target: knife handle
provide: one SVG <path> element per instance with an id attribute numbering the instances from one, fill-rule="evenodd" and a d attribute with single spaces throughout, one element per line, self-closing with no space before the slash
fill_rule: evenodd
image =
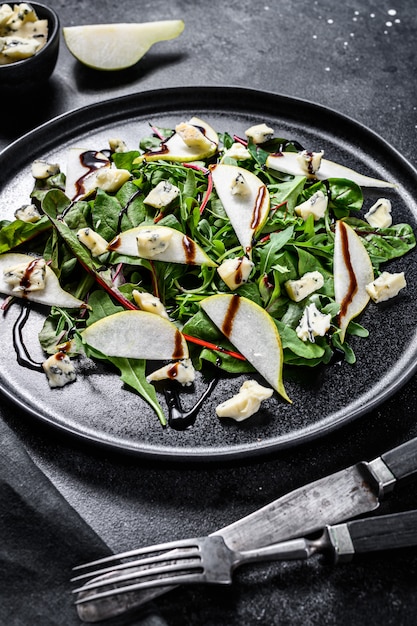
<path id="1" fill-rule="evenodd" d="M 417 473 L 417 437 L 381 455 L 381 458 L 388 467 L 397 480 L 409 477 Z"/>
<path id="2" fill-rule="evenodd" d="M 417 510 L 413 510 L 395 514 L 372 517 L 331 526 L 326 529 L 337 560 L 349 560 L 355 554 L 417 546 Z"/>

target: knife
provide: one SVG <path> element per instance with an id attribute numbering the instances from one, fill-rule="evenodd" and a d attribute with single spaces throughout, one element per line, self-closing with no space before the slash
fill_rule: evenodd
<path id="1" fill-rule="evenodd" d="M 363 461 L 301 487 L 281 497 L 239 520 L 213 533 L 222 536 L 228 546 L 234 550 L 242 550 L 253 549 L 308 534 L 345 520 L 376 510 L 384 497 L 393 490 L 398 481 L 413 478 L 417 475 L 417 437 L 368 462 Z M 97 622 L 132 610 L 174 588 L 166 586 L 117 596 L 113 599 L 81 604 L 77 608 L 80 619 L 86 622 Z"/>

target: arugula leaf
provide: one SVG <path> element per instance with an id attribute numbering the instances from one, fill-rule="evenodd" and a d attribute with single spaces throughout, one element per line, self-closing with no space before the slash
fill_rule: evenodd
<path id="1" fill-rule="evenodd" d="M 167 426 L 167 421 L 164 412 L 157 398 L 156 391 L 153 385 L 146 380 L 146 360 L 132 359 L 117 357 L 106 357 L 119 371 L 121 380 L 132 389 L 136 391 L 153 409 L 158 417 L 162 426 Z"/>
<path id="2" fill-rule="evenodd" d="M 261 275 L 269 273 L 273 265 L 274 265 L 277 253 L 285 246 L 292 237 L 294 232 L 294 227 L 291 225 L 283 231 L 276 233 L 271 233 L 269 242 L 259 251 L 260 263 L 259 271 Z"/>

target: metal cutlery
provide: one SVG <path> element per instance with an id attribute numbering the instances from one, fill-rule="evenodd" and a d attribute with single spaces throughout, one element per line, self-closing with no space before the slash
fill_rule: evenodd
<path id="1" fill-rule="evenodd" d="M 281 497 L 239 520 L 213 533 L 212 536 L 221 536 L 230 549 L 239 551 L 258 548 L 301 536 L 306 536 L 327 526 L 365 514 L 377 509 L 382 499 L 392 491 L 400 480 L 414 478 L 417 474 L 417 437 L 368 462 L 363 461 L 301 487 Z M 172 589 L 172 585 L 165 584 L 161 587 L 140 590 L 119 596 L 117 602 L 102 600 L 100 602 L 88 601 L 78 605 L 79 618 L 86 622 L 95 622 L 115 616 L 145 603 Z"/>
<path id="2" fill-rule="evenodd" d="M 134 591 L 175 584 L 199 584 L 203 583 L 231 585 L 233 570 L 244 564 L 273 560 L 306 559 L 317 553 L 329 553 L 336 560 L 350 560 L 354 554 L 413 546 L 417 545 L 417 510 L 364 519 L 326 527 L 318 539 L 299 538 L 247 551 L 234 551 L 229 548 L 221 536 L 200 537 L 150 546 L 99 560 L 76 568 L 78 571 L 89 570 L 73 578 L 74 582 L 85 582 L 74 590 L 78 596 L 77 605 Z"/>

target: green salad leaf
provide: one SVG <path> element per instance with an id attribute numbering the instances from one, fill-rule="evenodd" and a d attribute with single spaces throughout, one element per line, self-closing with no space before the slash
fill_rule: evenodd
<path id="1" fill-rule="evenodd" d="M 18 250 L 42 255 L 59 278 L 62 287 L 85 301 L 89 308 L 77 315 L 53 306 L 41 332 L 40 340 L 45 353 L 52 354 L 59 343 L 72 338 L 72 357 L 83 352 L 89 357 L 107 361 L 117 369 L 123 382 L 147 401 L 165 426 L 166 419 L 153 385 L 147 381 L 148 364 L 145 360 L 106 356 L 81 341 L 83 328 L 119 311 L 139 308 L 134 294 L 151 294 L 159 299 L 171 320 L 186 337 L 194 367 L 202 371 L 208 362 L 230 374 L 250 373 L 254 368 L 243 358 L 238 358 L 234 347 L 200 308 L 200 301 L 217 293 L 230 293 L 231 289 L 220 276 L 217 267 L 227 260 L 247 258 L 253 265 L 249 277 L 234 288 L 236 293 L 263 307 L 273 319 L 281 339 L 285 366 L 310 368 L 330 363 L 336 352 L 350 364 L 356 360 L 350 337 L 366 338 L 368 331 L 356 321 L 351 321 L 347 330 L 348 340 L 341 343 L 338 325 L 339 306 L 335 301 L 333 263 L 336 220 L 345 220 L 360 237 L 369 254 L 376 276 L 386 262 L 403 256 L 415 247 L 415 237 L 410 224 L 394 224 L 386 228 L 374 228 L 360 215 L 367 201 L 360 186 L 342 177 L 318 181 L 308 176 L 282 174 L 266 167 L 268 156 L 283 149 L 294 152 L 300 149 L 297 142 L 279 138 L 270 140 L 261 146 L 247 141 L 247 156 L 240 158 L 229 157 L 226 152 L 235 142 L 235 137 L 227 132 L 219 134 L 219 148 L 216 155 L 189 163 L 166 159 L 152 160 L 140 159 L 143 154 L 160 146 L 162 138 L 171 137 L 173 130 L 153 126 L 149 136 L 138 138 L 138 149 L 111 153 L 112 167 L 129 171 L 130 179 L 114 191 L 98 188 L 84 197 L 72 199 L 65 196 L 65 177 L 63 173 L 35 183 L 30 199 L 43 214 L 39 222 L 27 223 L 17 219 L 0 223 L 0 254 Z M 269 192 L 270 206 L 266 221 L 255 231 L 252 248 L 244 250 L 212 181 L 210 167 L 219 162 L 240 167 L 256 175 Z M 109 243 L 116 241 L 120 234 L 144 225 L 148 227 L 165 226 L 184 234 L 202 249 L 216 265 L 212 266 L 163 261 L 141 254 L 129 255 L 113 245 L 96 256 L 79 238 L 80 229 L 91 231 Z M 296 332 L 306 308 L 312 304 L 324 315 L 330 315 L 330 328 L 324 335 L 304 340 Z M 320 272 L 324 285 L 299 302 L 292 300 L 285 282 L 297 280 L 311 272 Z M 322 191 L 328 202 L 325 214 L 317 219 L 311 214 L 303 220 L 295 208 Z M 177 196 L 167 204 L 155 208 L 146 197 L 160 183 L 178 188 Z"/>

